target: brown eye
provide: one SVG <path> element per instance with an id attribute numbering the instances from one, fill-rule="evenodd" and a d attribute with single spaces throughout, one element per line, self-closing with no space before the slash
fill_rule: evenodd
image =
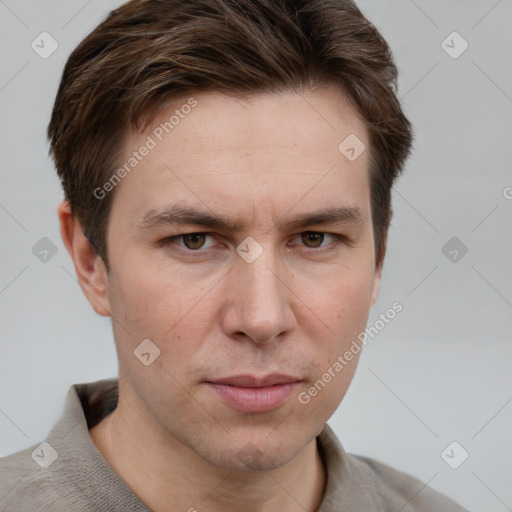
<path id="1" fill-rule="evenodd" d="M 302 235 L 302 240 L 307 247 L 314 248 L 320 247 L 324 240 L 324 233 L 312 232 L 304 232 Z"/>
<path id="2" fill-rule="evenodd" d="M 196 249 L 200 249 L 204 244 L 206 235 L 205 233 L 192 233 L 190 234 L 182 235 L 184 244 L 187 248 L 192 250 Z"/>

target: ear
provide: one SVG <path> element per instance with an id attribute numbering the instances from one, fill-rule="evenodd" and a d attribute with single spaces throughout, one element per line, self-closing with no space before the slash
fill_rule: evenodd
<path id="1" fill-rule="evenodd" d="M 387 245 L 387 233 L 383 241 L 383 255 L 379 264 L 380 265 L 376 265 L 374 277 L 370 303 L 370 307 L 374 307 L 373 306 L 377 299 L 379 294 L 381 281 L 384 258 L 386 253 Z"/>
<path id="2" fill-rule="evenodd" d="M 382 266 L 378 266 L 380 267 L 376 267 L 373 283 L 370 305 L 372 308 L 378 297 L 380 289 L 381 278 L 382 272 Z"/>
<path id="3" fill-rule="evenodd" d="M 103 316 L 110 316 L 111 312 L 108 300 L 107 285 L 107 272 L 103 261 L 99 255 L 97 255 L 94 249 L 83 233 L 82 227 L 78 220 L 73 215 L 69 202 L 65 200 L 59 204 L 57 211 L 60 223 L 61 236 L 64 244 L 73 261 L 78 281 L 84 294 L 96 313 Z"/>

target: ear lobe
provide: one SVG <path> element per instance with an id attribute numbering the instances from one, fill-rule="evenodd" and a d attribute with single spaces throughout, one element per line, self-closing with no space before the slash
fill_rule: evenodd
<path id="1" fill-rule="evenodd" d="M 61 234 L 63 242 L 73 261 L 78 281 L 84 294 L 96 313 L 103 316 L 110 316 L 111 312 L 108 299 L 107 284 L 108 275 L 103 260 L 96 252 L 84 234 L 81 225 L 72 213 L 70 205 L 68 201 L 64 200 L 59 205 L 57 210 L 59 218 Z"/>

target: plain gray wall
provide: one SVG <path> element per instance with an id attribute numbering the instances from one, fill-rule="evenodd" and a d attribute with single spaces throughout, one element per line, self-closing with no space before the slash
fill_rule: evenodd
<path id="1" fill-rule="evenodd" d="M 330 422 L 347 450 L 379 459 L 428 483 L 473 511 L 512 511 L 512 379 L 510 369 L 512 358 L 512 168 L 512 0 L 361 0 L 357 3 L 389 41 L 401 72 L 400 93 L 405 110 L 415 127 L 415 151 L 394 191 L 394 212 L 380 298 L 371 312 L 369 326 L 397 300 L 405 309 L 365 347 L 356 377 L 344 401 Z M 52 163 L 48 158 L 45 131 L 65 60 L 76 45 L 119 2 L 102 0 L 0 0 L 1 65 L 0 69 L 1 149 L 0 223 L 2 227 L 2 263 L 0 271 L 0 304 L 2 319 L 0 370 L 0 456 L 41 442 L 62 411 L 64 398 L 71 384 L 116 376 L 116 357 L 109 321 L 95 315 L 75 281 L 73 267 L 60 238 L 55 206 L 63 196 Z M 451 469 L 440 456 L 452 441 L 457 441 L 470 455 L 458 469 Z M 60 45 L 52 55 L 43 60 L 30 45 L 45 30 Z M 56 246 L 57 253 L 44 263 L 31 250 L 45 236 Z M 441 250 L 455 236 L 469 251 L 453 263 Z M 457 31 L 470 46 L 459 56 L 464 44 Z"/>

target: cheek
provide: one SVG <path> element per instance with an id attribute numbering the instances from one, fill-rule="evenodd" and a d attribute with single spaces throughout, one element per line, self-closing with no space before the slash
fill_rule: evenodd
<path id="1" fill-rule="evenodd" d="M 373 274 L 364 267 L 358 268 L 336 268 L 328 276 L 324 276 L 313 285 L 311 280 L 305 281 L 297 288 L 302 291 L 299 295 L 311 309 L 310 316 L 313 312 L 319 317 L 315 325 L 326 330 L 336 339 L 344 339 L 356 329 L 364 328 L 369 313 L 372 294 L 373 280 Z"/>
<path id="2" fill-rule="evenodd" d="M 217 296 L 217 303 L 213 293 L 205 296 L 205 287 L 187 287 L 185 283 L 178 280 L 164 279 L 165 273 L 158 274 L 156 280 L 154 274 L 148 273 L 140 275 L 128 274 L 121 282 L 117 281 L 112 288 L 113 301 L 112 314 L 120 323 L 113 321 L 113 325 L 118 352 L 126 367 L 143 371 L 138 362 L 133 356 L 133 352 L 143 340 L 150 339 L 160 351 L 159 357 L 151 367 L 153 375 L 158 370 L 159 379 L 167 379 L 170 375 L 182 383 L 195 376 L 197 361 L 204 359 L 198 355 L 203 353 L 206 336 L 214 329 L 213 323 L 217 317 L 214 307 L 222 298 Z M 166 388 L 169 392 L 174 389 L 179 396 L 179 387 L 175 390 L 176 382 L 171 378 Z"/>
<path id="3" fill-rule="evenodd" d="M 343 399 L 352 381 L 357 367 L 358 355 L 353 356 L 350 362 L 341 363 L 337 358 L 340 354 L 334 352 L 330 361 L 319 367 L 312 378 L 296 397 L 297 404 L 295 408 L 297 419 L 300 424 L 310 423 L 314 420 L 317 421 L 321 417 L 325 423 L 336 410 Z M 341 350 L 341 354 L 345 353 Z"/>
<path id="4" fill-rule="evenodd" d="M 126 264 L 123 272 L 119 266 L 116 274 L 109 282 L 109 299 L 113 316 L 126 324 L 133 333 L 138 336 L 152 337 L 156 340 L 163 340 L 169 332 L 179 328 L 190 312 L 194 310 L 204 293 L 201 287 L 196 288 L 183 280 L 169 269 L 157 269 L 145 264 Z"/>
<path id="5" fill-rule="evenodd" d="M 313 395 L 317 393 L 322 396 L 314 399 L 318 402 L 326 401 L 326 408 L 334 407 L 346 391 L 355 372 L 360 353 L 360 341 L 358 337 L 365 329 L 369 314 L 372 283 L 373 275 L 361 268 L 359 272 L 339 272 L 336 279 L 332 279 L 323 286 L 316 288 L 322 292 L 309 295 L 311 310 L 304 309 L 304 316 L 300 321 L 305 328 L 308 345 L 309 359 L 314 362 L 313 381 L 321 381 L 318 385 L 323 391 L 312 390 Z"/>

